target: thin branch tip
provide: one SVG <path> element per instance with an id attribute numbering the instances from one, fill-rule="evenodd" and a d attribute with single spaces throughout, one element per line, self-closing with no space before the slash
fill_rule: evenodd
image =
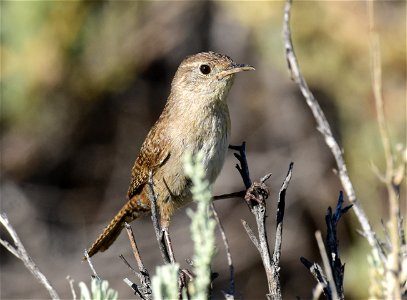
<path id="1" fill-rule="evenodd" d="M 380 243 L 377 238 L 375 233 L 372 228 L 366 214 L 357 198 L 353 185 L 348 174 L 347 167 L 343 155 L 342 149 L 334 137 L 327 119 L 318 102 L 310 90 L 305 79 L 302 74 L 294 49 L 291 36 L 290 24 L 291 8 L 292 0 L 286 0 L 284 9 L 283 32 L 283 36 L 286 58 L 291 75 L 298 86 L 317 123 L 317 127 L 324 138 L 326 144 L 331 151 L 335 159 L 338 169 L 339 178 L 345 191 L 348 196 L 350 202 L 353 204 L 354 211 L 369 243 L 373 248 L 377 250 L 382 261 L 385 262 L 385 254 L 381 251 Z"/>

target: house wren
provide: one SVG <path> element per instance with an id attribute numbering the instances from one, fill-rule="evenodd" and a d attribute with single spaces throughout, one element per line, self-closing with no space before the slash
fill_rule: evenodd
<path id="1" fill-rule="evenodd" d="M 200 149 L 205 153 L 203 162 L 207 180 L 212 184 L 219 174 L 224 162 L 229 143 L 230 129 L 230 118 L 226 98 L 232 84 L 235 74 L 242 71 L 255 70 L 251 66 L 234 63 L 228 56 L 212 52 L 203 52 L 188 57 L 182 61 L 172 81 L 170 95 L 162 113 L 148 134 L 132 169 L 132 177 L 127 196 L 128 201 L 117 214 L 89 250 L 88 253 L 90 257 L 99 251 L 105 251 L 117 238 L 124 226 L 125 222 L 129 222 L 151 212 L 150 206 L 148 180 L 151 171 L 153 175 L 154 190 L 157 195 L 157 204 L 160 214 L 161 227 L 168 228 L 171 216 L 176 209 L 191 202 L 190 182 L 184 173 L 183 166 L 183 157 L 186 152 L 197 153 Z"/>

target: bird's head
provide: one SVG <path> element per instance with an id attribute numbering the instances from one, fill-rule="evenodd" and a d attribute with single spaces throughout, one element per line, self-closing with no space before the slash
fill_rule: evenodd
<path id="1" fill-rule="evenodd" d="M 182 98 L 190 99 L 190 101 L 194 101 L 197 97 L 201 97 L 207 100 L 219 100 L 224 101 L 231 86 L 235 75 L 238 72 L 254 70 L 253 66 L 235 63 L 231 58 L 225 55 L 212 52 L 202 52 L 188 57 L 182 61 L 174 77 L 172 84 L 172 92 L 175 92 L 178 97 L 183 94 Z"/>

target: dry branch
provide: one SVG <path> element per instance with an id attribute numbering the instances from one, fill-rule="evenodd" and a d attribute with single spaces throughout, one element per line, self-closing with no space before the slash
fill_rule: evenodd
<path id="1" fill-rule="evenodd" d="M 333 136 L 330 126 L 318 102 L 313 95 L 308 86 L 301 72 L 292 43 L 290 25 L 290 19 L 292 0 L 287 0 L 285 5 L 284 14 L 284 21 L 283 32 L 286 57 L 291 76 L 299 87 L 317 123 L 317 128 L 324 137 L 325 142 L 333 154 L 338 168 L 338 175 L 350 202 L 353 204 L 354 211 L 358 219 L 364 233 L 364 234 L 372 248 L 376 249 L 378 252 L 382 261 L 385 261 L 385 256 L 379 242 L 359 201 L 356 196 L 352 183 L 348 174 L 347 169 L 341 149 Z"/>
<path id="2" fill-rule="evenodd" d="M 153 226 L 155 231 L 157 241 L 159 245 L 160 252 L 162 256 L 163 260 L 165 264 L 171 263 L 171 258 L 167 247 L 171 245 L 166 245 L 166 241 L 164 237 L 164 229 L 163 231 L 160 225 L 158 209 L 157 204 L 157 196 L 155 193 L 154 188 L 154 184 L 153 180 L 152 173 L 150 172 L 148 184 L 150 191 L 149 195 L 151 208 L 151 217 L 153 222 Z"/>
<path id="3" fill-rule="evenodd" d="M 325 296 L 329 299 L 344 299 L 344 290 L 343 286 L 344 270 L 344 266 L 340 259 L 339 246 L 337 238 L 337 225 L 340 219 L 353 205 L 350 205 L 343 208 L 342 206 L 344 201 L 342 192 L 340 192 L 337 205 L 334 214 L 329 206 L 325 218 L 327 228 L 326 247 L 323 242 L 320 231 L 317 231 L 315 235 L 317 240 L 319 249 L 323 261 L 324 271 L 316 262 L 311 262 L 301 256 L 300 260 L 311 273 L 317 281 L 318 283 L 322 285 Z"/>
<path id="4" fill-rule="evenodd" d="M 239 161 L 236 167 L 240 174 L 247 190 L 244 198 L 250 210 L 255 217 L 258 234 L 258 238 L 245 220 L 241 221 L 250 239 L 260 254 L 267 277 L 268 288 L 269 292 L 266 298 L 273 299 L 282 299 L 280 280 L 280 267 L 279 265 L 281 253 L 282 231 L 285 203 L 285 196 L 287 187 L 292 175 L 292 171 L 293 163 L 290 164 L 288 173 L 280 190 L 277 212 L 276 236 L 273 257 L 271 257 L 267 235 L 266 226 L 266 200 L 269 196 L 269 192 L 267 187 L 264 182 L 270 178 L 271 174 L 267 174 L 257 182 L 252 182 L 250 178 L 248 165 L 245 150 L 245 143 L 239 146 L 230 146 L 230 148 L 239 152 L 234 154 Z"/>
<path id="5" fill-rule="evenodd" d="M 96 271 L 89 256 L 87 249 L 84 249 L 84 260 L 86 260 L 87 261 L 90 268 L 92 272 L 92 273 L 91 277 L 96 279 L 101 280 L 101 279 L 96 272 Z"/>
<path id="6" fill-rule="evenodd" d="M 139 271 L 139 272 L 135 271 L 122 255 L 120 257 L 124 262 L 136 275 L 139 279 L 142 287 L 138 287 L 134 282 L 130 286 L 135 292 L 137 294 L 143 299 L 152 299 L 151 279 L 148 271 L 143 264 L 131 226 L 127 223 L 125 223 L 125 227 L 132 247 L 133 252 Z"/>
<path id="7" fill-rule="evenodd" d="M 391 145 L 388 128 L 384 112 L 384 102 L 382 88 L 382 71 L 381 66 L 380 43 L 378 34 L 375 29 L 374 20 L 374 8 L 373 1 L 371 0 L 368 3 L 369 27 L 370 35 L 370 48 L 371 62 L 372 84 L 377 116 L 377 121 L 383 146 L 384 154 L 386 165 L 385 173 L 382 177 L 387 189 L 389 205 L 389 211 L 388 234 L 385 236 L 390 238 L 390 249 L 385 266 L 386 266 L 386 279 L 387 283 L 386 296 L 395 299 L 401 298 L 401 287 L 402 283 L 401 274 L 401 266 L 402 256 L 401 252 L 402 242 L 402 238 L 399 225 L 401 219 L 400 212 L 399 193 L 401 180 L 396 180 L 398 170 L 396 169 L 394 156 Z M 402 179 L 404 174 L 400 175 Z"/>
<path id="8" fill-rule="evenodd" d="M 230 300 L 234 299 L 235 291 L 235 283 L 234 268 L 232 258 L 230 251 L 230 247 L 224 229 L 217 212 L 215 208 L 214 203 L 211 203 L 211 207 L 213 212 L 214 217 L 218 225 L 219 230 L 225 247 L 229 269 L 229 286 L 228 291 L 224 292 L 225 298 Z"/>
<path id="9" fill-rule="evenodd" d="M 6 214 L 2 213 L 0 216 L 0 222 L 10 235 L 15 245 L 15 247 L 8 242 L 0 238 L 0 244 L 4 246 L 5 248 L 19 259 L 22 260 L 27 269 L 31 272 L 38 281 L 38 282 L 44 286 L 50 295 L 52 299 L 61 299 L 56 291 L 52 286 L 48 280 L 39 269 L 27 252 L 19 237 L 7 218 Z"/>
<path id="10" fill-rule="evenodd" d="M 277 206 L 276 223 L 276 231 L 275 244 L 273 254 L 273 263 L 278 266 L 280 261 L 281 254 L 282 240 L 283 222 L 285 207 L 285 197 L 288 186 L 292 176 L 293 162 L 291 162 L 289 166 L 288 172 L 280 190 L 279 194 L 279 198 Z"/>

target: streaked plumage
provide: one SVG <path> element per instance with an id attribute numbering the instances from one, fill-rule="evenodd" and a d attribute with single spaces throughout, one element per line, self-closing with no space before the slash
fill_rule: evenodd
<path id="1" fill-rule="evenodd" d="M 125 222 L 130 222 L 139 217 L 150 212 L 150 207 L 148 182 L 150 171 L 153 175 L 154 190 L 158 197 L 157 203 L 160 213 L 162 227 L 168 227 L 172 215 L 175 209 L 191 202 L 190 183 L 183 170 L 183 156 L 188 151 L 195 153 L 202 149 L 205 153 L 204 164 L 208 180 L 213 183 L 219 174 L 224 162 L 229 143 L 230 129 L 230 120 L 226 97 L 233 82 L 234 73 L 246 70 L 253 70 L 252 66 L 236 65 L 228 56 L 211 52 L 203 52 L 186 58 L 180 65 L 172 82 L 170 95 L 162 113 L 148 134 L 141 148 L 132 170 L 132 176 L 127 197 L 127 202 L 106 228 L 89 250 L 89 257 L 100 251 L 105 251 L 115 240 L 123 228 Z"/>

